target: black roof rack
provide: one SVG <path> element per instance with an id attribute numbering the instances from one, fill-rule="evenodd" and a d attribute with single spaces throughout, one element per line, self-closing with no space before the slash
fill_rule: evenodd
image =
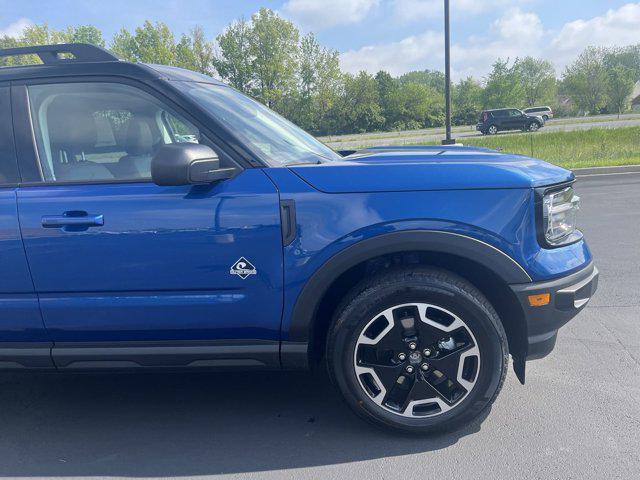
<path id="1" fill-rule="evenodd" d="M 115 55 L 100 47 L 89 44 L 73 43 L 75 44 L 65 44 L 34 46 L 0 49 L 0 57 L 34 54 L 38 56 L 44 65 L 53 64 L 59 64 L 69 62 L 110 62 L 120 60 Z M 61 54 L 71 54 L 74 58 L 64 58 Z"/>

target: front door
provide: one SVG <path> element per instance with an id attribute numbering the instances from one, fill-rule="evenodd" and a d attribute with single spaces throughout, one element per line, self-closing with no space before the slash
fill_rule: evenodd
<path id="1" fill-rule="evenodd" d="M 508 116 L 506 120 L 507 124 L 507 128 L 512 130 L 524 128 L 524 124 L 525 118 L 520 110 L 514 109 L 509 109 L 508 112 Z"/>
<path id="2" fill-rule="evenodd" d="M 179 364 L 202 366 L 239 362 L 244 364 L 277 362 L 282 293 L 282 252 L 278 192 L 261 169 L 246 169 L 230 180 L 207 186 L 162 187 L 150 182 L 150 164 L 154 151 L 164 144 L 178 142 L 204 142 L 216 149 L 191 122 L 148 93 L 130 85 L 88 82 L 27 86 L 29 109 L 43 182 L 18 189 L 18 208 L 25 248 L 46 328 L 55 344 L 53 357 L 59 367 L 125 366 Z M 246 344 L 256 344 L 256 352 L 247 352 Z M 233 163 L 218 149 L 223 162 Z M 241 342 L 245 350 L 233 349 Z"/>

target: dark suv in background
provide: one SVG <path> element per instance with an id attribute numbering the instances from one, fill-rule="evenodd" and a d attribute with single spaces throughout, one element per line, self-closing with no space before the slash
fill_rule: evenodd
<path id="1" fill-rule="evenodd" d="M 486 136 L 486 134 L 493 135 L 500 131 L 511 130 L 535 131 L 544 126 L 544 120 L 540 117 L 526 114 L 519 110 L 514 108 L 486 110 L 482 111 L 476 129 Z"/>

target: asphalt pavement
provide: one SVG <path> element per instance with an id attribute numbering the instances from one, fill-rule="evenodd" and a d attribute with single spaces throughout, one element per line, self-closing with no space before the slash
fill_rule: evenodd
<path id="1" fill-rule="evenodd" d="M 0 375 L 0 477 L 195 477 L 281 479 L 411 479 L 415 478 L 470 479 L 637 479 L 640 471 L 640 174 L 583 176 L 576 187 L 583 201 L 580 220 L 601 272 L 599 291 L 582 313 L 561 330 L 556 349 L 549 357 L 528 364 L 526 386 L 521 386 L 510 370 L 504 388 L 488 417 L 478 428 L 435 437 L 415 438 L 384 433 L 363 423 L 348 410 L 323 375 L 268 373 L 101 375 Z"/>

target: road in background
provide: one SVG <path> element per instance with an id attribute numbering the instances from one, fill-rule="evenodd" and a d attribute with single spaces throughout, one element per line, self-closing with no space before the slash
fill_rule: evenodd
<path id="1" fill-rule="evenodd" d="M 351 135 L 319 137 L 319 139 L 335 150 L 343 150 L 356 149 L 373 146 L 416 144 L 422 142 L 429 143 L 438 142 L 445 138 L 444 129 L 440 128 L 395 132 L 384 132 L 366 133 L 358 135 Z M 562 118 L 549 120 L 541 132 L 582 130 L 594 128 L 614 128 L 636 126 L 640 126 L 640 114 L 624 114 L 619 118 L 615 115 L 606 115 L 591 117 L 584 117 Z M 465 138 L 481 136 L 481 133 L 476 131 L 475 126 L 459 126 L 452 129 L 453 137 L 464 143 Z M 501 132 L 497 135 L 519 134 L 519 132 Z"/>
<path id="2" fill-rule="evenodd" d="M 640 464 L 640 174 L 582 177 L 576 187 L 583 200 L 581 222 L 601 271 L 599 291 L 584 312 L 561 330 L 556 349 L 548 358 L 528 364 L 526 386 L 520 386 L 511 370 L 502 392 L 489 415 L 479 428 L 431 438 L 416 438 L 387 434 L 367 425 L 350 413 L 323 375 L 269 373 L 105 375 L 0 375 L 0 475 L 7 477 L 195 477 L 275 479 L 410 479 L 414 478 L 499 479 L 636 479 Z"/>

